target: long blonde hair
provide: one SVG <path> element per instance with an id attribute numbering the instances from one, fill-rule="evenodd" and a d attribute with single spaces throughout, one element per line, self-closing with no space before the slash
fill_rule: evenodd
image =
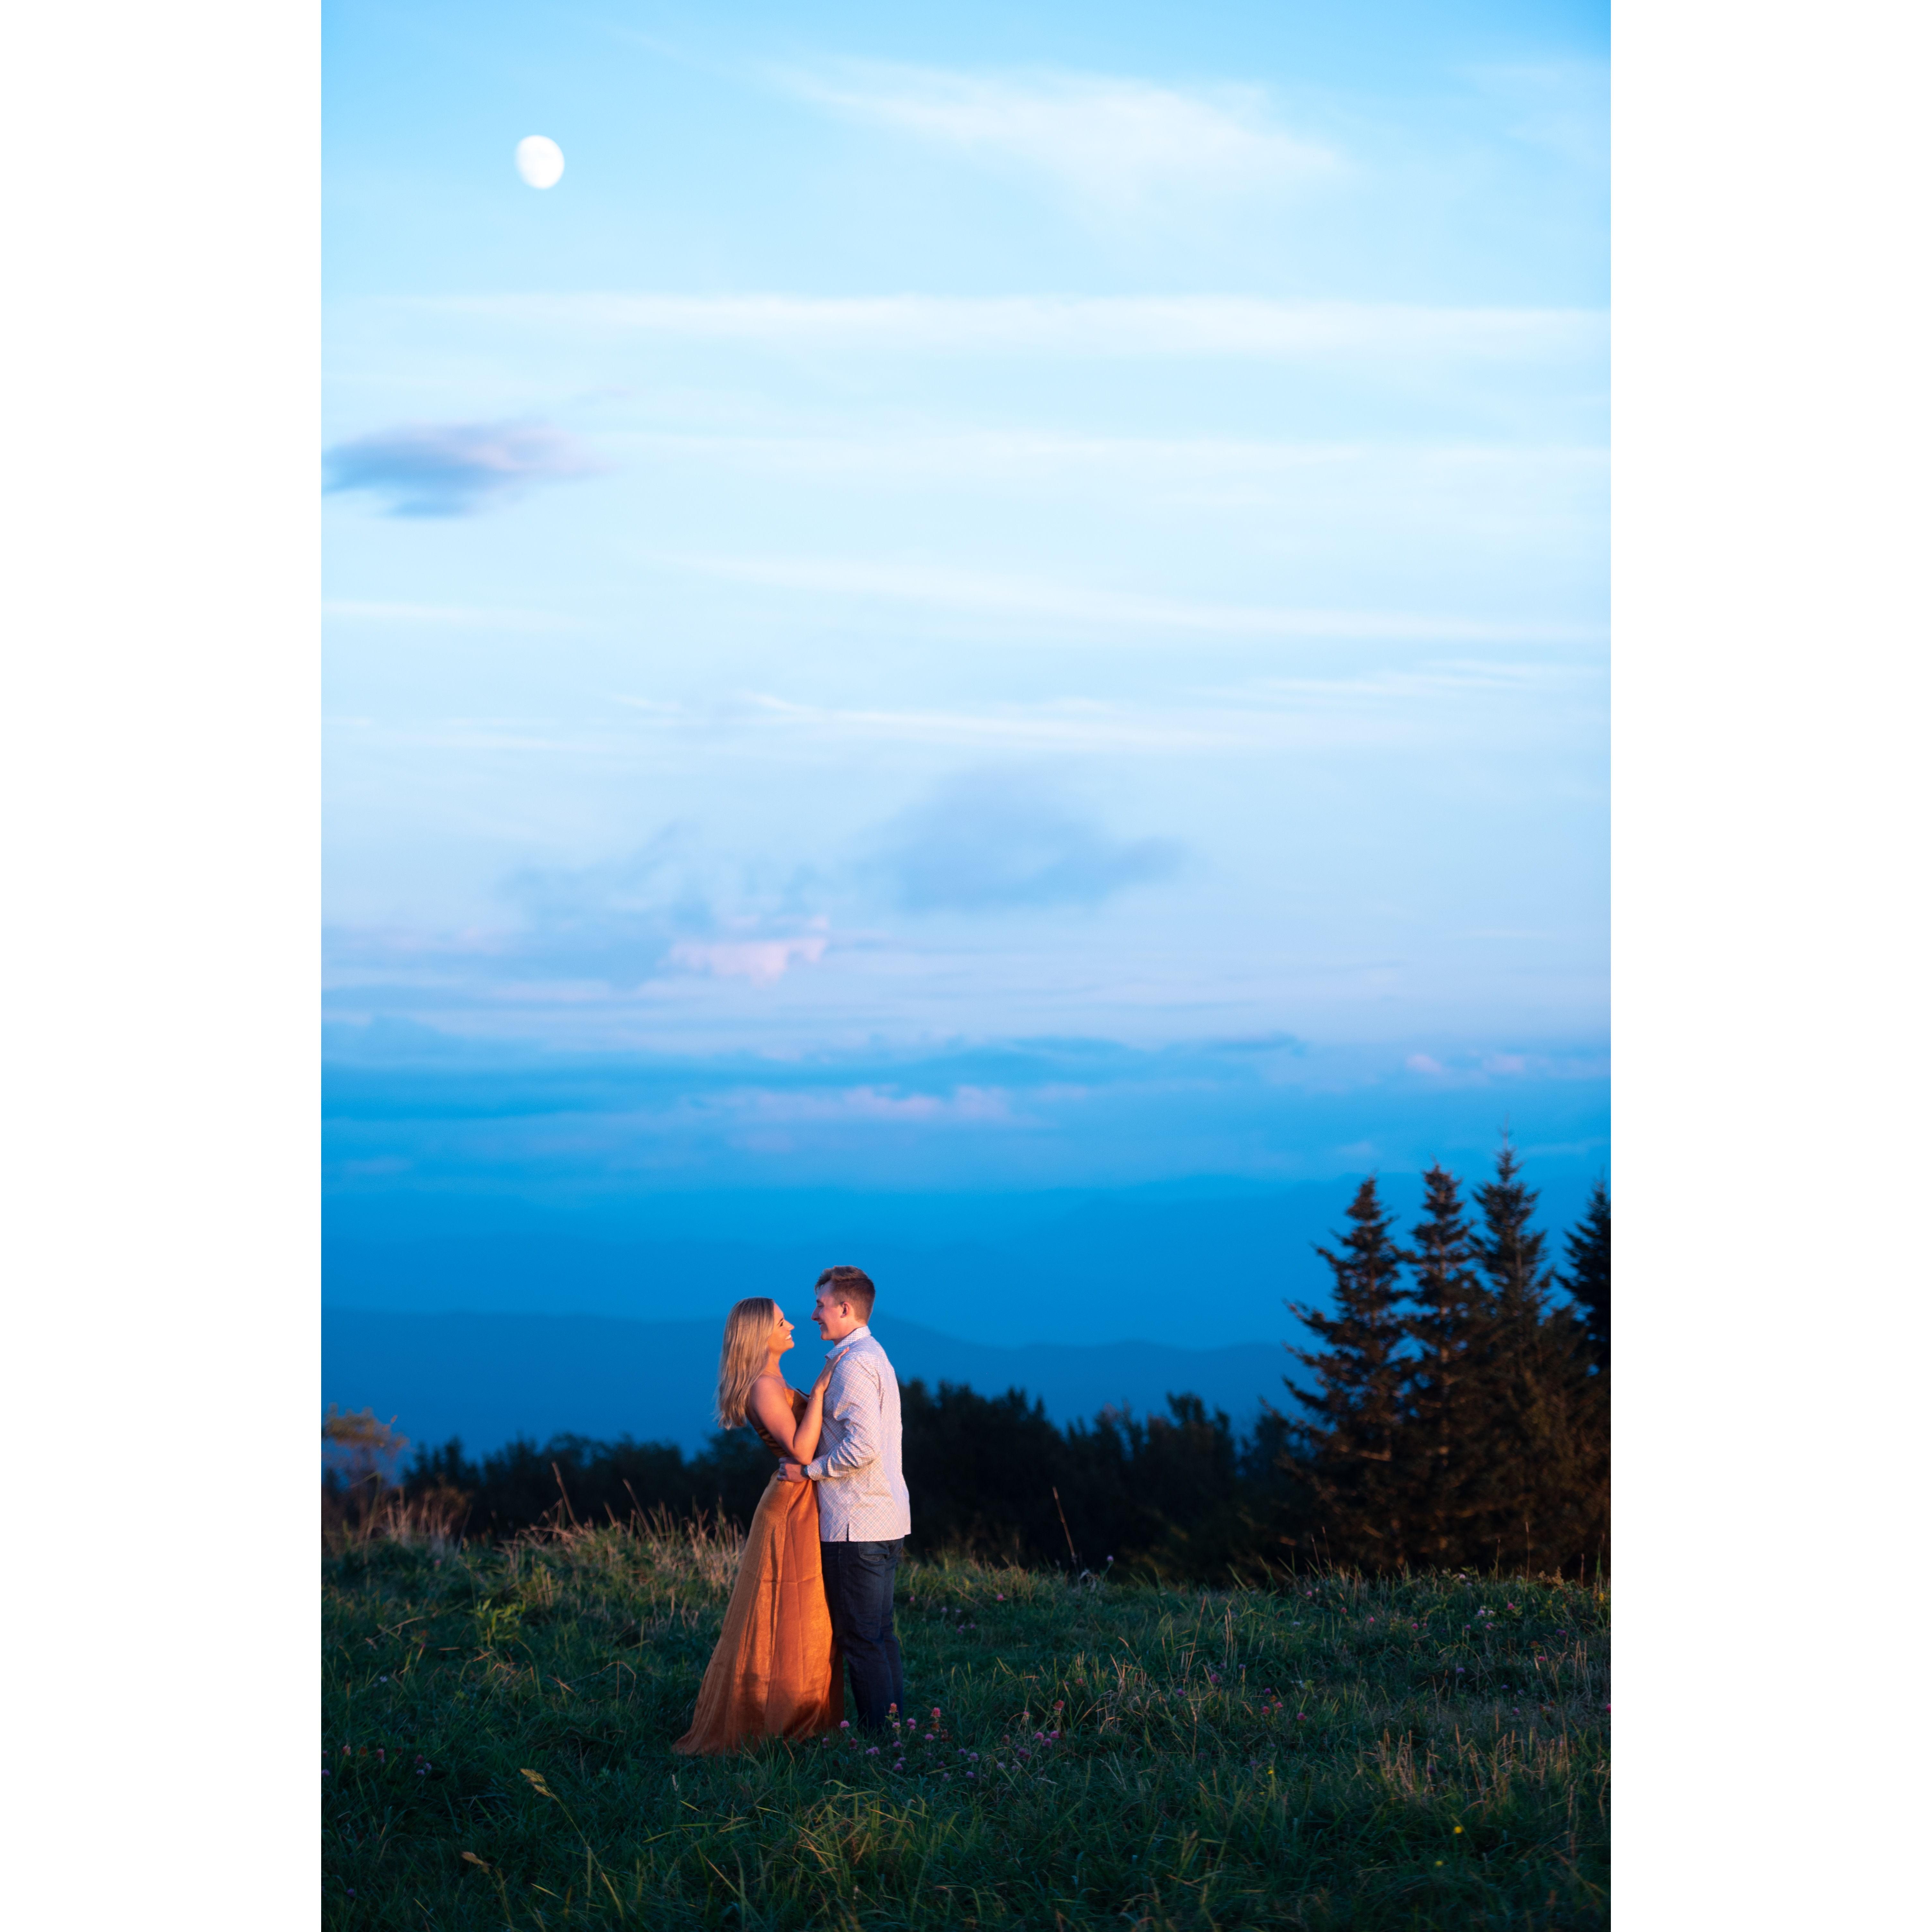
<path id="1" fill-rule="evenodd" d="M 719 1424 L 728 1430 L 740 1426 L 746 1421 L 746 1401 L 752 1384 L 764 1370 L 769 1360 L 770 1345 L 782 1312 L 770 1298 L 755 1297 L 741 1300 L 733 1306 L 727 1318 L 721 1354 L 716 1412 Z"/>

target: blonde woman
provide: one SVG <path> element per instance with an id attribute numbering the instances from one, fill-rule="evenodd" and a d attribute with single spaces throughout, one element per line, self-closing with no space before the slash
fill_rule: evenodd
<path id="1" fill-rule="evenodd" d="M 766 1737 L 807 1738 L 836 1726 L 843 1709 L 842 1682 L 822 1579 L 816 1485 L 782 1480 L 774 1469 L 750 1526 L 722 1634 L 704 1678 L 690 1730 L 672 1748 L 683 1754 L 720 1754 Z M 806 1395 L 786 1384 L 781 1358 L 794 1346 L 793 1325 L 769 1298 L 740 1300 L 729 1312 L 722 1349 L 716 1414 L 726 1429 L 749 1424 L 776 1459 L 804 1463 L 818 1451 L 830 1365 Z"/>

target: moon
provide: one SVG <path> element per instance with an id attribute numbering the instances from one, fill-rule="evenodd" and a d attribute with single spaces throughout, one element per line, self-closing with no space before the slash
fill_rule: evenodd
<path id="1" fill-rule="evenodd" d="M 515 149 L 515 165 L 519 175 L 529 186 L 538 189 L 549 189 L 560 180 L 565 170 L 565 158 L 558 144 L 545 136 L 532 135 L 520 140 Z"/>

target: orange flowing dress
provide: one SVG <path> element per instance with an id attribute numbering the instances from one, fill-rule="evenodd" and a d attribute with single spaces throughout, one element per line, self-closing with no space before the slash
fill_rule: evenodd
<path id="1" fill-rule="evenodd" d="M 804 1738 L 836 1728 L 844 1709 L 843 1676 L 823 1585 L 816 1486 L 810 1482 L 786 1482 L 775 1471 L 754 1510 L 720 1637 L 703 1678 L 691 1727 L 672 1748 L 685 1755 L 721 1754 L 766 1738 Z M 754 1418 L 747 1418 L 775 1456 L 784 1453 Z M 807 1397 L 792 1390 L 794 1421 L 802 1416 Z"/>

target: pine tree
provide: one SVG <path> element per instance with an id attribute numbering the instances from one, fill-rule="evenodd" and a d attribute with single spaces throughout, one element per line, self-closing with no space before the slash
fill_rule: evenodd
<path id="1" fill-rule="evenodd" d="M 1409 1559 L 1420 1566 L 1447 1569 L 1482 1561 L 1490 1553 L 1480 1546 L 1480 1531 L 1494 1510 L 1496 1446 L 1489 1433 L 1494 1417 L 1488 1389 L 1498 1340 L 1494 1300 L 1475 1268 L 1475 1250 L 1455 1178 L 1437 1164 L 1425 1172 L 1424 1216 L 1414 1227 L 1410 1252 L 1412 1310 L 1406 1324 L 1418 1348 L 1409 1366 L 1406 1417 L 1397 1460 L 1409 1532 Z"/>
<path id="2" fill-rule="evenodd" d="M 1545 1261 L 1546 1236 L 1529 1225 L 1539 1196 L 1520 1181 L 1521 1164 L 1505 1132 L 1497 1158 L 1496 1179 L 1474 1190 L 1484 1226 L 1472 1245 L 1497 1299 L 1499 1313 L 1506 1322 L 1520 1322 L 1540 1316 L 1554 1278 Z"/>
<path id="3" fill-rule="evenodd" d="M 1600 1372 L 1608 1375 L 1610 1363 L 1611 1212 L 1605 1183 L 1600 1178 L 1594 1183 L 1582 1220 L 1566 1238 L 1569 1266 L 1561 1282 L 1574 1301 L 1584 1324 L 1592 1357 Z"/>
<path id="4" fill-rule="evenodd" d="M 1604 1393 L 1592 1375 L 1584 1324 L 1569 1307 L 1550 1304 L 1556 1276 L 1545 1260 L 1546 1237 L 1529 1225 L 1538 1196 L 1520 1180 L 1521 1164 L 1505 1136 L 1492 1181 L 1474 1190 L 1484 1226 L 1472 1244 L 1492 1300 L 1496 1343 L 1484 1378 L 1486 1419 L 1481 1432 L 1493 1481 L 1480 1536 L 1496 1560 L 1534 1570 L 1561 1569 L 1600 1552 L 1607 1533 L 1607 1432 L 1602 1420 Z"/>
<path id="5" fill-rule="evenodd" d="M 1290 1350 L 1316 1377 L 1312 1391 L 1287 1384 L 1309 1415 L 1291 1426 L 1284 1464 L 1308 1486 L 1314 1499 L 1320 1555 L 1376 1570 L 1396 1567 L 1407 1557 L 1396 1448 L 1403 1421 L 1404 1360 L 1400 1268 L 1402 1259 L 1372 1177 L 1363 1183 L 1347 1213 L 1352 1226 L 1336 1250 L 1317 1248 L 1334 1276 L 1333 1313 L 1289 1302 L 1290 1310 L 1324 1346 L 1319 1351 Z"/>

